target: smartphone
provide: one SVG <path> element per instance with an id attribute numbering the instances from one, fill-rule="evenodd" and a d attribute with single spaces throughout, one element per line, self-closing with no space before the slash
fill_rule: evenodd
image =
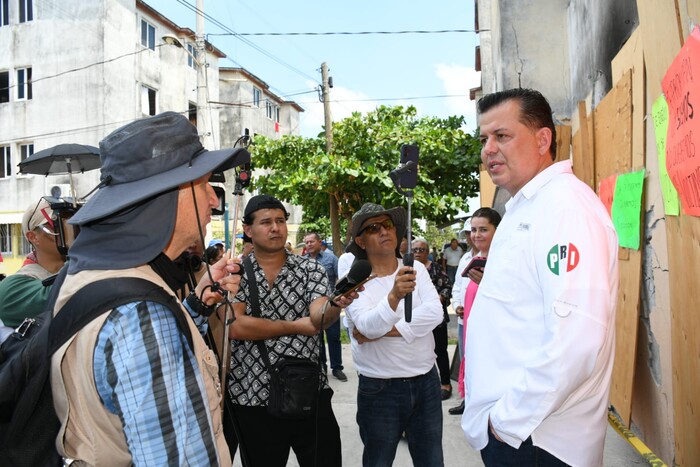
<path id="1" fill-rule="evenodd" d="M 400 175 L 400 184 L 401 188 L 414 189 L 417 184 L 417 175 L 419 152 L 419 147 L 415 145 L 405 144 L 401 146 L 401 151 L 400 164 L 405 165 L 411 161 L 413 164 L 411 167 Z"/>
<path id="2" fill-rule="evenodd" d="M 486 259 L 487 258 L 478 256 L 473 258 L 465 269 L 462 274 L 462 277 L 468 277 L 468 274 L 471 269 L 476 268 L 483 270 L 486 264 Z"/>

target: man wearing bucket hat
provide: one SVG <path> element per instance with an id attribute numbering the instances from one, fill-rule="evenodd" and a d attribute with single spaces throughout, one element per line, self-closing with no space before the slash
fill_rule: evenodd
<path id="1" fill-rule="evenodd" d="M 368 259 L 376 277 L 365 284 L 365 290 L 346 310 L 353 336 L 351 344 L 354 363 L 359 372 L 357 421 L 364 446 L 363 465 L 391 465 L 402 434 L 406 436 L 414 466 L 442 466 L 442 415 L 440 383 L 435 364 L 433 329 L 443 322 L 443 312 L 439 297 L 424 265 L 416 261 L 413 267 L 403 266 L 400 260 L 399 241 L 407 228 L 406 211 L 400 207 L 388 209 L 373 203 L 366 203 L 353 215 L 351 232 L 353 240 L 346 250 L 354 255 L 356 259 Z M 412 319 L 409 324 L 404 318 L 404 296 L 412 293 Z"/>
<path id="2" fill-rule="evenodd" d="M 33 318 L 44 310 L 50 289 L 41 282 L 54 274 L 63 266 L 65 259 L 58 250 L 56 240 L 57 234 L 54 230 L 54 215 L 49 203 L 42 197 L 38 202 L 31 204 L 26 210 L 22 219 L 22 228 L 23 234 L 31 246 L 32 251 L 23 265 L 15 274 L 11 275 L 0 283 L 0 318 L 6 326 L 15 328 L 20 325 L 25 318 Z"/>
<path id="3" fill-rule="evenodd" d="M 60 455 L 91 465 L 231 465 L 230 454 L 223 435 L 219 405 L 221 396 L 215 357 L 200 335 L 206 324 L 206 317 L 227 292 L 236 293 L 239 284 L 238 266 L 224 259 L 214 265 L 180 307 L 191 333 L 191 343 L 177 323 L 178 319 L 168 307 L 149 300 L 120 305 L 86 325 L 52 357 L 52 392 L 61 427 L 56 443 Z M 101 182 L 99 190 L 69 221 L 82 229 L 71 247 L 68 271 L 53 309 L 57 314 L 72 295 L 88 284 L 105 278 L 136 277 L 152 282 L 172 296 L 188 280 L 172 261 L 198 239 L 203 242 L 203 231 L 218 200 L 208 181 L 213 172 L 218 173 L 249 161 L 249 155 L 243 148 L 208 151 L 201 146 L 196 129 L 183 115 L 167 112 L 120 127 L 100 142 Z"/>

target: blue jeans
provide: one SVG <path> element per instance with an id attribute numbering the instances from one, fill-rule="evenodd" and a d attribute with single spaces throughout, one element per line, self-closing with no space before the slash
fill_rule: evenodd
<path id="1" fill-rule="evenodd" d="M 436 368 L 434 366 L 429 373 L 411 378 L 377 379 L 360 375 L 359 380 L 357 405 L 358 409 L 356 418 L 364 447 L 363 460 L 363 467 L 388 467 L 392 466 L 398 444 L 405 431 L 414 467 L 443 467 L 442 436 L 443 418 L 439 379 Z"/>
<path id="2" fill-rule="evenodd" d="M 328 350 L 330 358 L 330 366 L 333 370 L 338 369 L 342 370 L 344 368 L 342 362 L 342 348 L 340 338 L 340 323 L 341 319 L 339 319 L 324 331 L 328 344 Z M 322 334 L 321 359 L 322 364 L 326 365 L 326 358 L 325 341 Z"/>
<path id="3" fill-rule="evenodd" d="M 481 457 L 486 467 L 568 467 L 568 465 L 548 452 L 538 447 L 533 445 L 531 437 L 524 441 L 518 449 L 516 449 L 504 442 L 497 440 L 489 428 L 489 440 L 487 446 L 481 450 Z"/>

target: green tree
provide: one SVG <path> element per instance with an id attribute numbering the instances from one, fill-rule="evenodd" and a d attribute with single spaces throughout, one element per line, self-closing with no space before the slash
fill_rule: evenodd
<path id="1" fill-rule="evenodd" d="M 401 144 L 417 144 L 420 150 L 418 185 L 415 190 L 411 216 L 442 224 L 452 219 L 465 206 L 467 198 L 474 196 L 478 189 L 478 171 L 480 147 L 478 140 L 461 129 L 464 119 L 456 116 L 446 118 L 428 117 L 417 118 L 415 107 L 382 106 L 366 114 L 354 113 L 349 117 L 333 124 L 333 154 L 326 153 L 323 133 L 316 138 L 304 138 L 297 136 L 285 136 L 277 141 L 258 136 L 252 148 L 252 161 L 255 169 L 266 169 L 266 174 L 253 180 L 254 188 L 303 207 L 305 224 L 313 225 L 318 218 L 330 218 L 330 201 L 337 203 L 339 219 L 330 219 L 330 223 L 344 228 L 346 243 L 349 239 L 349 226 L 352 214 L 365 202 L 372 201 L 388 206 L 406 205 L 406 199 L 396 191 L 388 174 L 399 164 Z M 340 247 L 340 238 L 333 238 L 336 253 Z"/>

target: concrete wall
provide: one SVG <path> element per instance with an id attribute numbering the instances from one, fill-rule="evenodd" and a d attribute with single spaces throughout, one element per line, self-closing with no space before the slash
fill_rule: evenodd
<path id="1" fill-rule="evenodd" d="M 568 43 L 570 62 L 571 88 L 571 101 L 575 103 L 585 99 L 592 92 L 594 106 L 604 97 L 614 84 L 612 80 L 611 61 L 639 23 L 635 0 L 572 0 L 568 8 L 569 39 Z"/>

